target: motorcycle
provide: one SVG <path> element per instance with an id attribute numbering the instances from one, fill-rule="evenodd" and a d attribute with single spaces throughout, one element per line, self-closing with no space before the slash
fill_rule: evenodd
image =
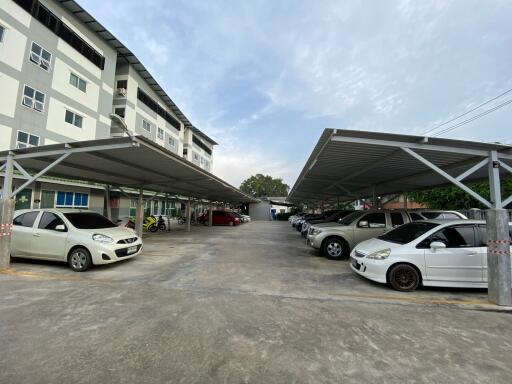
<path id="1" fill-rule="evenodd" d="M 158 219 L 157 225 L 158 229 L 159 230 L 164 231 L 166 230 L 166 226 L 165 221 L 161 215 L 160 215 Z"/>
<path id="2" fill-rule="evenodd" d="M 143 225 L 143 230 L 146 230 L 151 232 L 155 232 L 159 230 L 160 228 L 160 224 L 154 216 L 150 215 L 145 217 Z M 135 218 L 131 217 L 130 217 L 125 225 L 125 227 L 135 229 Z M 164 229 L 160 229 L 163 230 L 165 229 L 165 223 L 163 223 L 164 227 Z M 163 218 L 162 221 L 163 222 Z"/>
<path id="3" fill-rule="evenodd" d="M 181 225 L 186 223 L 187 221 L 186 217 L 182 216 L 179 216 L 177 220 L 178 224 L 180 224 Z"/>

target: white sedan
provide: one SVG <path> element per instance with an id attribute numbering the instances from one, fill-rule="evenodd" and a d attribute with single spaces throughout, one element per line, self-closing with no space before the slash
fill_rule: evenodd
<path id="1" fill-rule="evenodd" d="M 77 272 L 85 271 L 93 265 L 106 264 L 131 258 L 141 253 L 143 245 L 141 240 L 132 229 L 117 226 L 100 214 L 88 211 L 44 209 L 16 211 L 14 216 L 11 249 L 11 256 L 25 258 L 51 260 L 67 262 L 70 268 Z"/>
<path id="2" fill-rule="evenodd" d="M 485 221 L 465 220 L 439 221 L 433 221 L 418 221 L 403 225 L 379 237 L 359 243 L 351 253 L 351 268 L 361 276 L 380 283 L 388 283 L 395 289 L 401 291 L 413 291 L 419 286 L 458 287 L 487 288 L 487 255 Z"/>

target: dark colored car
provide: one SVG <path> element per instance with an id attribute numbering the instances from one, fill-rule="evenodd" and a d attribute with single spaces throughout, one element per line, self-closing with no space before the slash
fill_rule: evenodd
<path id="1" fill-rule="evenodd" d="M 231 212 L 223 211 L 213 211 L 212 222 L 213 225 L 227 225 L 231 226 L 238 225 L 242 222 L 236 213 Z M 207 212 L 201 216 L 200 220 L 204 223 L 209 223 L 209 216 Z"/>

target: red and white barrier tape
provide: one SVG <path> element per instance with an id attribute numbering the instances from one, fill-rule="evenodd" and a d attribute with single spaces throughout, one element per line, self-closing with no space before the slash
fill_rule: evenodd
<path id="1" fill-rule="evenodd" d="M 511 240 L 488 240 L 487 243 L 488 245 L 499 244 L 507 244 L 512 243 Z"/>

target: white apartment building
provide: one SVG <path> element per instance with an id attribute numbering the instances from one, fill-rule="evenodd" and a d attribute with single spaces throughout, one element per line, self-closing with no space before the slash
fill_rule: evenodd
<path id="1" fill-rule="evenodd" d="M 123 127 L 131 134 L 146 136 L 168 150 L 180 155 L 206 170 L 211 171 L 214 141 L 194 126 L 190 122 L 131 51 L 120 42 L 77 3 L 70 0 L 0 0 L 0 150 L 75 141 L 98 139 L 127 134 Z M 103 192 L 96 187 L 52 180 L 38 183 L 17 196 L 17 208 L 58 207 L 88 208 L 104 212 Z M 115 212 L 118 208 L 120 216 L 129 212 L 130 200 L 118 196 L 116 201 L 109 202 Z M 164 204 L 155 200 L 148 209 L 152 214 L 164 213 Z"/>

